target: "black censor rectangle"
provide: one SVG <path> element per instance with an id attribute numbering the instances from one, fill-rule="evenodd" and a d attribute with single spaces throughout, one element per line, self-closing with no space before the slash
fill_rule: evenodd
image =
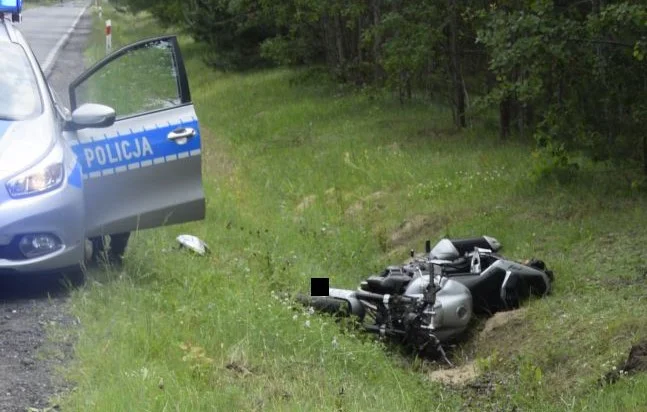
<path id="1" fill-rule="evenodd" d="M 329 296 L 329 278 L 311 278 L 311 296 Z"/>

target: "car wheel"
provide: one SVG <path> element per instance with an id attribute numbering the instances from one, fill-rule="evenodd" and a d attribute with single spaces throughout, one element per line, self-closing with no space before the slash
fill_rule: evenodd
<path id="1" fill-rule="evenodd" d="M 77 288 L 84 285 L 85 281 L 85 272 L 84 268 L 79 265 L 78 267 L 68 270 L 62 273 L 62 281 L 67 285 L 73 288 Z"/>

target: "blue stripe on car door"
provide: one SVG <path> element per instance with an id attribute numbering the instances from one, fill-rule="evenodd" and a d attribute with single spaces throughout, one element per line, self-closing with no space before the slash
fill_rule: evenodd
<path id="1" fill-rule="evenodd" d="M 129 166 L 135 164 L 139 165 L 143 162 L 154 163 L 170 161 L 180 153 L 193 153 L 200 149 L 200 138 L 197 120 L 180 124 L 160 126 L 153 129 L 143 129 L 139 131 L 130 130 L 128 134 L 122 134 L 102 139 L 95 139 L 91 142 L 77 144 L 73 148 L 78 157 L 83 169 L 84 175 L 105 170 Z M 193 128 L 196 132 L 195 136 L 182 145 L 167 139 L 168 134 L 180 127 Z"/>

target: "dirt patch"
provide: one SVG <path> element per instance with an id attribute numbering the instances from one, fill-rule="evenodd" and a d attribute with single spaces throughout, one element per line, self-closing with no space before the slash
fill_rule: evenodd
<path id="1" fill-rule="evenodd" d="M 464 387 L 469 386 L 478 389 L 490 385 L 489 379 L 485 379 L 482 383 L 474 359 L 461 366 L 455 368 L 435 370 L 429 373 L 429 378 L 433 381 L 449 385 Z M 478 336 L 478 340 L 483 340 L 490 341 L 495 338 L 496 334 L 508 328 L 523 324 L 527 313 L 527 308 L 522 308 L 516 310 L 500 312 L 496 313 L 485 321 L 484 326 Z"/>
<path id="2" fill-rule="evenodd" d="M 411 240 L 418 238 L 421 234 L 430 235 L 436 233 L 447 226 L 448 220 L 445 216 L 432 216 L 418 215 L 404 221 L 390 237 L 391 245 L 395 247 L 411 243 Z"/>
<path id="3" fill-rule="evenodd" d="M 245 376 L 253 374 L 251 370 L 243 364 L 236 362 L 229 362 L 225 367 L 225 368 L 234 372 L 239 375 L 245 377 Z"/>
<path id="4" fill-rule="evenodd" d="M 378 200 L 383 198 L 388 195 L 388 193 L 383 191 L 378 191 L 368 195 L 362 199 L 365 202 L 374 202 Z"/>
<path id="5" fill-rule="evenodd" d="M 623 375 L 631 375 L 642 372 L 647 372 L 647 340 L 643 340 L 643 341 L 631 347 L 627 360 L 611 371 L 606 374 L 603 380 L 604 383 L 614 383 Z"/>
<path id="6" fill-rule="evenodd" d="M 362 202 L 356 202 L 347 209 L 345 213 L 347 216 L 352 217 L 359 215 L 363 210 L 364 206 Z"/>
<path id="7" fill-rule="evenodd" d="M 477 369 L 475 364 L 473 361 L 464 365 L 450 369 L 442 369 L 434 371 L 429 374 L 429 377 L 432 381 L 448 385 L 462 386 L 474 380 L 478 375 Z"/>
<path id="8" fill-rule="evenodd" d="M 484 326 L 479 335 L 479 339 L 485 339 L 489 337 L 497 330 L 511 324 L 516 325 L 523 323 L 527 311 L 524 307 L 516 310 L 499 312 L 496 313 L 486 321 Z"/>
<path id="9" fill-rule="evenodd" d="M 345 214 L 349 217 L 354 217 L 361 213 L 364 209 L 368 206 L 374 205 L 379 208 L 381 206 L 376 202 L 389 194 L 383 191 L 377 191 L 366 196 L 354 203 L 346 209 Z"/>
<path id="10" fill-rule="evenodd" d="M 295 210 L 298 214 L 301 214 L 307 209 L 314 204 L 317 199 L 317 196 L 313 194 L 313 195 L 306 196 L 296 207 Z"/>

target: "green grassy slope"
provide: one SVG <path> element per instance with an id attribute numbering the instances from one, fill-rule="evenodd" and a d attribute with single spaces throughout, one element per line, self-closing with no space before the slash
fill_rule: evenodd
<path id="1" fill-rule="evenodd" d="M 645 404 L 647 380 L 642 376 L 624 378 L 616 385 L 600 388 L 597 380 L 624 357 L 630 345 L 646 335 L 644 299 L 647 272 L 644 224 L 647 214 L 645 196 L 631 191 L 622 177 L 586 170 L 570 185 L 536 184 L 530 180 L 530 146 L 510 142 L 503 144 L 476 130 L 456 134 L 451 127 L 451 114 L 442 107 L 401 106 L 389 98 L 350 92 L 330 82 L 308 80 L 302 71 L 276 70 L 242 74 L 214 73 L 201 62 L 206 49 L 183 38 L 182 43 L 196 108 L 202 124 L 207 221 L 137 233 L 131 244 L 124 272 L 92 272 L 87 288 L 74 292 L 71 308 L 81 321 L 74 365 L 66 372 L 78 388 L 62 401 L 67 410 L 402 410 L 439 410 L 512 408 L 546 410 L 628 410 Z M 480 235 L 494 235 L 504 244 L 506 256 L 519 259 L 534 256 L 544 259 L 557 275 L 553 297 L 528 303 L 524 320 L 496 329 L 488 339 L 474 339 L 454 351 L 453 359 L 458 365 L 474 359 L 494 389 L 482 393 L 466 388 L 446 388 L 429 380 L 428 372 L 438 366 L 389 352 L 382 345 L 359 334 L 345 332 L 330 319 L 310 314 L 271 292 L 307 290 L 310 277 L 330 276 L 332 285 L 351 287 L 386 264 L 404 260 L 410 247 L 420 249 L 425 238 Z M 113 22 L 115 46 L 161 32 L 147 16 L 118 15 L 104 9 Z M 179 233 L 192 233 L 207 241 L 214 253 L 207 257 L 195 257 L 175 249 L 174 240 Z M 87 60 L 94 61 L 103 54 L 102 24 L 98 22 Z"/>

